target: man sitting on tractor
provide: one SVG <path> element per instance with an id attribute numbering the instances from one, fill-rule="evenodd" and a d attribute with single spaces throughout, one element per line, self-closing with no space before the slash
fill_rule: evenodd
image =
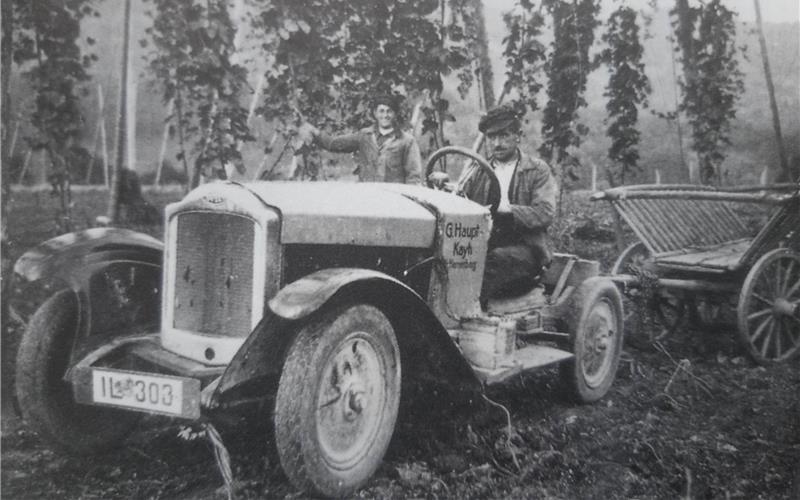
<path id="1" fill-rule="evenodd" d="M 331 136 L 310 125 L 305 125 L 307 131 L 313 137 L 314 143 L 328 151 L 342 153 L 357 153 L 358 166 L 357 171 L 360 182 L 393 182 L 411 184 L 419 184 L 421 180 L 421 158 L 419 148 L 413 136 L 401 129 L 399 124 L 400 108 L 399 96 L 382 94 L 373 97 L 370 108 L 375 124 L 354 133 Z"/>
<path id="2" fill-rule="evenodd" d="M 544 266 L 548 264 L 552 255 L 548 244 L 547 229 L 553 220 L 555 211 L 557 183 L 550 166 L 541 159 L 531 157 L 520 150 L 521 126 L 519 114 L 510 106 L 502 105 L 490 110 L 480 119 L 478 129 L 486 136 L 488 158 L 500 185 L 500 202 L 496 213 L 490 238 L 480 302 L 485 305 L 488 300 L 523 293 L 534 285 Z M 461 191 L 471 200 L 487 205 L 499 195 L 493 191 L 489 174 L 480 168 L 462 177 Z"/>

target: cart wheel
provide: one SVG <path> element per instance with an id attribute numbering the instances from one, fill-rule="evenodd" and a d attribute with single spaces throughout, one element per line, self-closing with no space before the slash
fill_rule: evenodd
<path id="1" fill-rule="evenodd" d="M 613 265 L 611 271 L 611 275 L 626 274 L 630 273 L 630 265 L 640 266 L 650 258 L 650 253 L 646 246 L 641 242 L 635 242 L 624 249 L 622 253 L 618 256 Z"/>
<path id="2" fill-rule="evenodd" d="M 573 339 L 573 350 L 575 357 L 560 366 L 561 377 L 567 384 L 572 394 L 578 401 L 586 403 L 597 401 L 607 393 L 613 383 L 619 362 L 623 338 L 622 322 L 623 310 L 621 295 L 615 285 L 607 278 L 596 277 L 585 280 L 573 294 L 567 320 L 569 329 Z"/>
<path id="3" fill-rule="evenodd" d="M 757 363 L 765 365 L 785 361 L 800 352 L 800 254 L 787 248 L 782 248 L 768 252 L 760 258 L 749 272 L 740 293 L 737 311 L 739 336 L 749 353 Z"/>
<path id="4" fill-rule="evenodd" d="M 83 455 L 102 452 L 119 445 L 130 432 L 141 416 L 136 413 L 80 404 L 74 402 L 72 388 L 63 378 L 69 362 L 71 347 L 75 337 L 78 318 L 78 306 L 74 293 L 70 290 L 61 290 L 45 301 L 32 317 L 20 343 L 16 364 L 16 393 L 22 415 L 27 424 L 49 443 L 69 453 Z"/>
<path id="5" fill-rule="evenodd" d="M 289 350 L 280 380 L 275 405 L 275 436 L 280 460 L 285 473 L 296 487 L 316 495 L 338 497 L 350 494 L 370 478 L 381 462 L 393 432 L 399 406 L 401 381 L 399 348 L 391 324 L 381 311 L 370 305 L 359 304 L 335 309 L 301 329 Z"/>
<path id="6" fill-rule="evenodd" d="M 637 347 L 645 347 L 674 333 L 683 323 L 685 318 L 686 302 L 682 295 L 677 294 L 661 289 L 656 291 L 651 303 L 643 305 L 640 300 L 638 304 L 630 304 L 630 300 L 627 305 L 635 305 L 635 307 L 626 307 L 625 325 L 632 334 L 630 338 Z M 611 275 L 634 273 L 631 267 L 642 268 L 650 259 L 651 253 L 642 242 L 637 242 L 628 246 L 616 259 L 611 270 Z M 643 320 L 644 316 L 642 308 L 648 308 L 654 311 L 658 325 L 649 325 Z"/>

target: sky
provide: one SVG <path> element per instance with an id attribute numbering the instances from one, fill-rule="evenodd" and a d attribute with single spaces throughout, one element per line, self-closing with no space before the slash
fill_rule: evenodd
<path id="1" fill-rule="evenodd" d="M 800 21 L 800 0 L 760 0 L 761 17 L 764 22 L 795 22 Z M 724 4 L 729 8 L 739 13 L 739 20 L 746 22 L 755 22 L 755 15 L 754 0 L 723 0 Z M 516 0 L 485 0 L 484 4 L 487 11 L 502 11 L 509 10 Z M 675 4 L 674 0 L 658 0 L 659 8 L 670 8 Z M 634 0 L 625 2 L 632 6 L 643 7 L 647 5 L 647 0 Z M 620 0 L 601 0 L 605 10 L 610 9 Z"/>

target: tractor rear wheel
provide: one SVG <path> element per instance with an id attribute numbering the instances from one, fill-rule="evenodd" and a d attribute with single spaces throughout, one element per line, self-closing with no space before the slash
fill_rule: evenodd
<path id="1" fill-rule="evenodd" d="M 277 450 L 284 471 L 295 486 L 312 494 L 328 497 L 341 497 L 353 492 L 370 478 L 382 460 L 393 432 L 399 406 L 401 377 L 400 352 L 393 328 L 384 314 L 372 305 L 358 304 L 336 308 L 301 329 L 290 348 L 279 383 L 274 420 Z"/>
<path id="2" fill-rule="evenodd" d="M 613 282 L 606 278 L 596 277 L 585 280 L 573 294 L 567 320 L 569 331 L 572 336 L 574 357 L 560 366 L 561 376 L 575 399 L 584 403 L 594 402 L 604 397 L 613 383 L 619 362 L 623 339 L 623 309 L 621 295 Z"/>

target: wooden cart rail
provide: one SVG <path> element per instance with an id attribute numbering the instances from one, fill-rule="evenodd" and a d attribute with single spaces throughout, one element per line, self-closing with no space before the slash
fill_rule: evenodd
<path id="1" fill-rule="evenodd" d="M 733 271 L 749 265 L 767 250 L 777 247 L 784 238 L 800 238 L 800 184 L 789 183 L 765 186 L 746 186 L 727 189 L 692 185 L 642 185 L 613 188 L 593 195 L 591 199 L 608 201 L 633 230 L 658 263 L 669 267 L 717 272 Z M 754 236 L 733 210 L 731 203 L 755 203 L 779 206 L 766 225 Z"/>

